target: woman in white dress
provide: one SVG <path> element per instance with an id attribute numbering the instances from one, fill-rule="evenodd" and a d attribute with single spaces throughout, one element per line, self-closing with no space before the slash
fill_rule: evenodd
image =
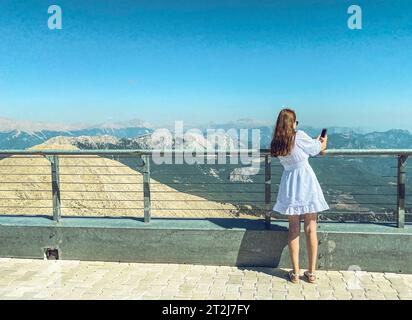
<path id="1" fill-rule="evenodd" d="M 304 276 L 309 282 L 314 283 L 316 279 L 315 271 L 316 267 L 317 249 L 317 213 L 329 209 L 329 207 L 324 198 L 323 193 L 315 174 L 308 161 L 309 156 L 315 156 L 326 149 L 327 141 L 327 137 L 314 139 L 310 137 L 304 132 L 300 130 L 296 130 L 297 126 L 296 115 L 294 111 L 290 109 L 284 109 L 279 113 L 271 144 L 271 152 L 273 156 L 277 157 L 284 168 L 280 184 L 276 203 L 273 210 L 288 216 L 289 223 L 288 242 L 289 250 L 293 269 L 289 273 L 290 280 L 294 283 L 298 283 L 300 274 L 299 261 L 299 249 L 300 219 L 303 214 L 304 218 L 304 227 L 308 258 L 308 270 L 304 272 Z"/>

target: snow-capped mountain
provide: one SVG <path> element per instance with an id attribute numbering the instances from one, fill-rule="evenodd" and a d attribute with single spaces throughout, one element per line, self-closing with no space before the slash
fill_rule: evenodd
<path id="1" fill-rule="evenodd" d="M 64 137 L 73 138 L 70 142 L 84 147 L 99 148 L 133 148 L 152 149 L 161 148 L 165 142 L 163 138 L 157 135 L 159 129 L 145 121 L 138 119 L 122 122 L 107 122 L 89 126 L 83 125 L 71 125 L 53 124 L 41 122 L 17 121 L 5 118 L 0 118 L 0 149 L 25 149 L 42 143 L 56 137 Z M 184 128 L 185 135 L 184 147 L 190 149 L 205 149 L 213 148 L 217 145 L 222 148 L 235 147 L 245 148 L 251 140 L 253 129 L 259 129 L 260 148 L 268 148 L 273 135 L 273 127 L 264 122 L 251 119 L 240 119 L 236 121 L 221 124 L 211 123 L 199 127 L 197 131 L 185 131 L 192 128 Z M 329 148 L 412 148 L 412 134 L 406 130 L 391 130 L 384 132 L 365 132 L 359 128 L 331 127 L 329 131 Z M 321 132 L 321 128 L 307 127 L 299 127 L 315 138 Z M 242 129 L 247 129 L 248 142 L 242 140 L 240 134 Z M 173 147 L 180 141 L 170 137 L 169 147 Z M 216 130 L 211 134 L 207 135 L 209 129 Z M 169 132 L 173 135 L 173 130 Z"/>
<path id="2" fill-rule="evenodd" d="M 147 122 L 137 119 L 125 122 L 118 122 L 104 123 L 90 126 L 82 125 L 65 125 L 41 122 L 21 121 L 17 121 L 5 118 L 0 118 L 0 149 L 25 149 L 42 143 L 54 137 L 97 137 L 109 135 L 118 138 L 129 138 L 136 137 L 151 133 L 153 131 Z"/>
<path id="3" fill-rule="evenodd" d="M 31 134 L 29 133 L 35 134 L 36 132 L 47 131 L 68 131 L 77 130 L 81 128 L 75 125 L 71 125 L 56 123 L 36 122 L 32 121 L 20 120 L 15 120 L 7 118 L 0 117 L 0 133 L 11 132 L 21 132 Z"/>
<path id="4" fill-rule="evenodd" d="M 182 148 L 186 150 L 204 150 L 217 149 L 219 150 L 229 148 L 232 150 L 239 148 L 239 142 L 228 134 L 220 133 L 215 133 L 206 137 L 200 133 L 188 133 L 184 135 L 183 139 L 175 138 L 172 134 L 168 135 L 160 135 L 155 133 L 153 134 L 148 134 L 132 138 L 117 137 L 109 135 L 95 136 L 60 136 L 54 137 L 45 142 L 46 145 L 73 145 L 81 149 L 168 149 Z M 240 144 L 241 149 L 246 147 Z"/>
<path id="5" fill-rule="evenodd" d="M 134 128 L 153 128 L 153 125 L 146 121 L 139 119 L 132 119 L 132 120 L 117 122 L 106 122 L 95 125 L 94 128 L 103 129 L 113 130 L 117 129 Z"/>

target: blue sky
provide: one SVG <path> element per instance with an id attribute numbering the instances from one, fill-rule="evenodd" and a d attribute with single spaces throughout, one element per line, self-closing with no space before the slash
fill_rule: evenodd
<path id="1" fill-rule="evenodd" d="M 408 0 L 341 1 L 337 0 L 239 1 L 104 1 L 50 0 L 16 1 L 0 0 L 0 117 L 40 121 L 91 122 L 139 118 L 155 123 L 170 123 L 177 119 L 192 123 L 223 122 L 244 118 L 273 121 L 283 104 L 296 108 L 300 123 L 315 126 L 353 126 L 412 129 L 412 11 Z M 363 30 L 349 30 L 347 26 L 347 8 L 353 3 L 363 8 Z M 47 7 L 53 4 L 59 4 L 63 11 L 63 30 L 47 29 Z"/>

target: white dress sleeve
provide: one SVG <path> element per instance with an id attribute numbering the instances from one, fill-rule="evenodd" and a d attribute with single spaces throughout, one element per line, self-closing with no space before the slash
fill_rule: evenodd
<path id="1" fill-rule="evenodd" d="M 315 156 L 317 155 L 321 152 L 322 146 L 321 142 L 317 139 L 312 138 L 303 131 L 299 130 L 296 135 L 296 145 L 302 149 L 302 150 L 310 156 Z"/>

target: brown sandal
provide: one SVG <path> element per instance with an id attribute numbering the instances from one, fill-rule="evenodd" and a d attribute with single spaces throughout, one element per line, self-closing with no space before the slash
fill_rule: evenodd
<path id="1" fill-rule="evenodd" d="M 290 281 L 295 284 L 298 284 L 300 279 L 299 276 L 299 274 L 295 274 L 292 270 L 288 272 L 288 276 Z"/>
<path id="2" fill-rule="evenodd" d="M 316 281 L 316 274 L 314 273 L 310 273 L 309 271 L 305 271 L 304 274 L 305 277 L 309 283 L 315 283 Z"/>

